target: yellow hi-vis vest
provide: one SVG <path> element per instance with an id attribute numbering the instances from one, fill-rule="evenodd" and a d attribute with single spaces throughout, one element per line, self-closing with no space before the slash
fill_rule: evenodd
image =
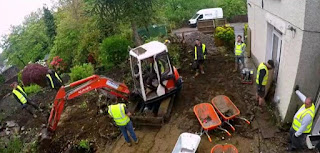
<path id="1" fill-rule="evenodd" d="M 52 88 L 55 88 L 54 85 L 52 78 L 50 74 L 47 74 L 46 77 L 49 78 L 50 82 Z M 56 78 L 58 79 L 61 84 L 62 82 L 62 80 L 61 79 L 56 72 L 54 73 Z"/>
<path id="2" fill-rule="evenodd" d="M 240 56 L 244 50 L 245 45 L 246 47 L 245 43 L 241 43 L 239 46 L 237 42 L 235 45 L 235 54 L 236 56 Z"/>
<path id="3" fill-rule="evenodd" d="M 312 118 L 312 120 L 308 125 L 305 131 L 302 132 L 305 133 L 310 133 L 311 131 L 312 126 L 313 122 L 313 119 L 315 115 L 315 106 L 313 103 L 311 107 L 307 108 L 299 113 L 300 114 L 295 115 L 292 125 L 292 128 L 296 131 L 298 131 L 301 126 L 301 124 L 304 116 L 305 117 L 308 113 Z M 306 104 L 303 104 L 300 108 L 300 109 L 306 106 L 304 105 Z"/>
<path id="4" fill-rule="evenodd" d="M 18 90 L 17 89 L 13 89 L 13 91 L 12 91 L 14 95 L 16 95 L 18 99 L 19 99 L 22 104 L 26 104 L 27 102 L 27 98 L 25 96 L 27 95 L 19 85 L 17 86 Z"/>
<path id="5" fill-rule="evenodd" d="M 205 50 L 205 46 L 206 48 L 205 44 L 202 44 L 202 46 L 203 58 L 206 59 Z M 195 55 L 194 59 L 197 60 L 197 46 L 195 46 Z"/>
<path id="6" fill-rule="evenodd" d="M 157 61 L 158 65 L 158 69 L 159 67 L 161 72 L 160 73 L 160 74 L 164 73 L 165 69 L 164 71 L 164 66 L 161 60 L 160 59 L 158 63 Z M 153 67 L 153 65 L 151 62 L 149 66 L 151 71 L 151 72 L 156 69 L 154 65 Z"/>
<path id="7" fill-rule="evenodd" d="M 256 83 L 259 84 L 259 79 L 260 71 L 261 69 L 265 69 L 266 73 L 263 79 L 262 84 L 263 85 L 267 85 L 268 77 L 268 70 L 267 66 L 263 63 L 261 63 L 258 67 L 256 79 Z"/>
<path id="8" fill-rule="evenodd" d="M 130 120 L 130 119 L 125 113 L 125 107 L 126 105 L 122 103 L 118 103 L 120 104 L 113 105 L 109 105 L 108 108 L 108 112 L 110 116 L 114 119 L 115 123 L 119 126 L 123 126 L 127 125 L 127 124 Z"/>

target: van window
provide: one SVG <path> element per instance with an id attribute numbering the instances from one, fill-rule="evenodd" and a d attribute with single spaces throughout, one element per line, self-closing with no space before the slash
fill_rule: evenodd
<path id="1" fill-rule="evenodd" d="M 197 19 L 199 15 L 200 14 L 196 14 L 191 18 L 193 19 Z"/>
<path id="2" fill-rule="evenodd" d="M 201 14 L 198 19 L 202 19 L 203 18 L 203 14 Z"/>

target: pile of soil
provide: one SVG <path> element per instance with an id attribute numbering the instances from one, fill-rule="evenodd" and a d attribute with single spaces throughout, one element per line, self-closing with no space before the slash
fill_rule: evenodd
<path id="1" fill-rule="evenodd" d="M 71 149 L 78 145 L 81 140 L 86 140 L 94 144 L 95 149 L 103 148 L 110 143 L 120 135 L 120 132 L 117 127 L 113 124 L 113 120 L 106 115 L 108 114 L 100 114 L 97 105 L 99 95 L 95 92 L 91 92 L 81 96 L 72 100 L 66 102 L 66 106 L 64 111 L 59 122 L 58 127 L 50 143 L 40 146 L 40 152 L 52 153 L 59 152 L 63 152 Z"/>

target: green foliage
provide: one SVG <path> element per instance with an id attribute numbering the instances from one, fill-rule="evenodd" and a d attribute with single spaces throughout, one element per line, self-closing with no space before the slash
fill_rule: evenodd
<path id="1" fill-rule="evenodd" d="M 64 1 L 60 1 L 61 5 L 61 9 L 56 13 L 57 34 L 54 41 L 54 45 L 50 52 L 51 59 L 56 56 L 61 57 L 64 61 L 67 67 L 67 68 L 71 67 L 75 65 L 80 65 L 87 62 L 88 55 L 91 53 L 97 55 L 99 48 L 99 44 L 101 40 L 101 33 L 98 27 L 99 22 L 97 20 L 96 16 L 91 16 L 85 12 L 87 8 L 86 7 L 84 1 L 71 1 L 68 0 Z"/>
<path id="2" fill-rule="evenodd" d="M 216 2 L 212 0 L 196 0 L 198 1 L 190 0 L 164 0 L 158 2 L 161 3 L 157 5 L 160 5 L 156 8 L 160 7 L 161 8 L 157 10 L 159 14 L 160 15 L 165 17 L 165 23 L 169 24 L 169 28 L 175 28 L 182 25 L 182 24 L 186 24 L 187 22 L 198 10 L 206 8 L 212 8 L 216 7 Z"/>
<path id="3" fill-rule="evenodd" d="M 47 35 L 50 39 L 50 43 L 52 44 L 55 36 L 56 34 L 56 28 L 53 15 L 48 8 L 44 7 L 43 8 L 43 16 L 46 28 L 46 31 Z"/>
<path id="4" fill-rule="evenodd" d="M 88 140 L 81 140 L 78 145 L 79 147 L 86 150 L 90 150 L 90 145 Z"/>
<path id="5" fill-rule="evenodd" d="M 71 71 L 70 76 L 71 82 L 72 82 L 83 79 L 84 78 L 88 77 L 94 74 L 94 69 L 92 65 L 93 64 L 89 64 L 85 63 L 82 65 L 78 65 L 71 68 Z"/>
<path id="6" fill-rule="evenodd" d="M 181 66 L 180 58 L 181 48 L 179 45 L 175 44 L 169 44 L 168 46 L 168 50 L 170 55 L 172 64 L 177 68 L 180 68 Z"/>
<path id="7" fill-rule="evenodd" d="M 215 33 L 215 39 L 219 39 L 223 41 L 224 46 L 229 47 L 229 48 L 233 47 L 234 43 L 235 36 L 233 28 L 229 27 L 217 27 Z"/>
<path id="8" fill-rule="evenodd" d="M 115 35 L 107 38 L 103 40 L 102 44 L 101 42 L 99 57 L 100 57 L 100 61 L 103 66 L 108 69 L 111 66 L 119 64 L 127 59 L 128 55 L 128 46 L 132 45 L 131 44 L 131 42 L 124 38 L 123 38 L 120 36 Z"/>
<path id="9" fill-rule="evenodd" d="M 40 86 L 35 84 L 32 84 L 29 86 L 24 87 L 24 89 L 27 95 L 40 92 L 42 90 Z"/>
<path id="10" fill-rule="evenodd" d="M 7 143 L 6 148 L 4 143 L 4 141 L 3 143 L 0 139 L 0 152 L 3 153 L 17 153 L 21 152 L 21 151 L 23 148 L 23 142 L 19 139 L 21 138 L 15 137 L 14 138 L 10 140 L 8 144 Z"/>
<path id="11" fill-rule="evenodd" d="M 22 71 L 20 71 L 20 73 L 19 71 L 17 75 L 18 81 L 19 84 L 23 84 L 22 77 Z"/>
<path id="12" fill-rule="evenodd" d="M 248 24 L 247 22 L 244 26 L 244 31 L 245 39 L 247 37 L 248 25 Z"/>
<path id="13" fill-rule="evenodd" d="M 230 19 L 235 16 L 238 15 L 242 15 L 247 14 L 247 5 L 246 0 L 218 0 L 217 2 L 217 6 L 222 8 L 223 10 L 224 19 L 225 18 Z"/>
<path id="14" fill-rule="evenodd" d="M 81 105 L 80 104 L 80 108 L 82 108 L 83 109 L 88 107 L 87 102 L 88 101 L 83 101 Z"/>

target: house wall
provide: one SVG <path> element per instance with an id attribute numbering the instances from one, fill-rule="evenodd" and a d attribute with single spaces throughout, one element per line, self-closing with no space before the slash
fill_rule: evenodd
<path id="1" fill-rule="evenodd" d="M 318 0 L 307 0 L 306 2 L 306 6 L 305 15 L 304 30 L 312 32 L 319 32 L 320 30 L 320 1 Z"/>
<path id="2" fill-rule="evenodd" d="M 300 59 L 300 53 L 302 49 L 302 45 L 304 34 L 304 25 L 306 0 L 248 0 L 248 10 L 249 26 L 252 31 L 252 56 L 256 64 L 263 62 L 271 58 L 270 52 L 271 48 L 269 44 L 271 41 L 271 32 L 274 27 L 281 31 L 282 35 L 282 41 L 280 61 L 277 84 L 276 85 L 275 98 L 278 102 L 278 107 L 281 118 L 285 121 L 289 121 L 293 119 L 287 115 L 288 109 L 293 96 L 294 98 L 295 96 L 292 91 L 296 81 L 296 76 Z M 292 27 L 297 30 L 294 32 L 287 28 Z"/>
<path id="3" fill-rule="evenodd" d="M 295 79 L 295 84 L 299 85 L 300 87 L 301 92 L 305 94 L 307 97 L 311 97 L 315 100 L 317 95 L 319 91 L 320 79 L 320 60 L 319 62 L 320 56 L 320 33 L 316 32 L 307 32 L 305 31 L 303 35 L 303 42 L 301 51 L 300 56 L 299 63 L 296 80 Z M 288 120 L 291 116 L 291 120 L 296 110 L 300 107 L 302 103 L 300 101 L 297 97 L 298 96 L 292 96 L 291 101 L 287 114 Z"/>

